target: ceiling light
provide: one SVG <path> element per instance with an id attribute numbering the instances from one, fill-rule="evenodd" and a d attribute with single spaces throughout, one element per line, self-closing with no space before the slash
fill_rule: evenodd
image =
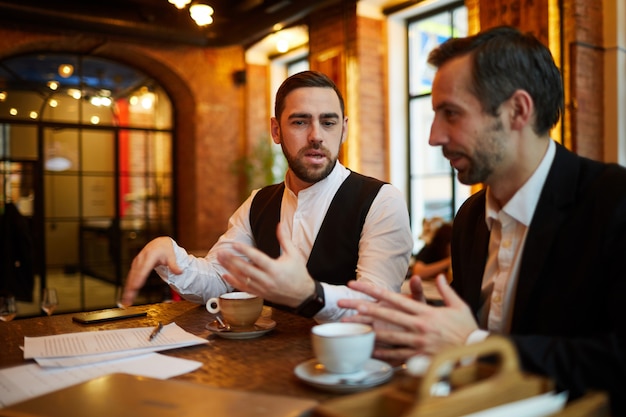
<path id="1" fill-rule="evenodd" d="M 195 3 L 190 6 L 189 11 L 191 16 L 194 20 L 198 26 L 204 26 L 212 23 L 214 21 L 211 15 L 215 12 L 212 7 L 208 5 L 199 3 Z"/>
<path id="2" fill-rule="evenodd" d="M 178 9 L 182 9 L 192 1 L 190 0 L 168 0 L 169 3 L 175 5 Z"/>
<path id="3" fill-rule="evenodd" d="M 61 77 L 66 78 L 70 77 L 73 73 L 74 72 L 74 68 L 72 65 L 68 64 L 61 64 L 58 69 L 58 72 Z"/>
<path id="4" fill-rule="evenodd" d="M 53 91 L 58 89 L 59 85 L 60 84 L 56 81 L 53 80 L 49 81 L 48 81 L 47 85 L 49 89 L 53 90 Z"/>
<path id="5" fill-rule="evenodd" d="M 81 98 L 82 96 L 82 94 L 80 90 L 76 89 L 68 89 L 67 92 L 67 94 L 77 100 Z"/>
<path id="6" fill-rule="evenodd" d="M 0 102 L 2 102 L 6 100 L 7 96 L 7 92 L 5 91 L 0 91 Z"/>
<path id="7" fill-rule="evenodd" d="M 276 48 L 279 53 L 284 53 L 288 51 L 289 49 L 289 44 L 288 40 L 283 38 L 279 38 L 276 43 Z"/>

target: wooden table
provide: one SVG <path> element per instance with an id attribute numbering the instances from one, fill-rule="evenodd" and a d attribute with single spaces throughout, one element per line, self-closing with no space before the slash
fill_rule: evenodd
<path id="1" fill-rule="evenodd" d="M 213 319 L 204 306 L 185 301 L 139 306 L 147 311 L 148 316 L 97 324 L 83 325 L 73 322 L 71 313 L 16 320 L 6 323 L 0 323 L 0 338 L 3 348 L 0 352 L 0 368 L 26 363 L 21 348 L 25 336 L 44 336 L 63 333 L 154 326 L 160 321 L 164 324 L 174 322 L 190 333 L 209 340 L 208 344 L 166 351 L 161 353 L 173 356 L 202 362 L 202 366 L 198 370 L 173 378 L 203 384 L 209 386 L 299 397 L 323 401 L 340 395 L 318 390 L 303 383 L 294 374 L 294 367 L 313 357 L 310 340 L 310 329 L 315 323 L 312 319 L 308 319 L 274 308 L 272 318 L 278 324 L 272 331 L 258 338 L 243 340 L 224 339 L 204 328 Z"/>

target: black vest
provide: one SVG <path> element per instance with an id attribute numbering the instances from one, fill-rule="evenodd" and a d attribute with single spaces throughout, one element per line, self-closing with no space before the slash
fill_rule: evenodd
<path id="1" fill-rule="evenodd" d="M 308 273 L 316 280 L 338 285 L 345 285 L 348 281 L 356 278 L 356 270 L 361 232 L 368 212 L 373 201 L 384 182 L 357 173 L 351 172 L 337 191 L 329 207 L 314 243 L 307 265 Z M 280 212 L 284 183 L 263 187 L 255 196 L 252 202 L 250 212 L 250 224 L 257 248 L 272 257 L 277 258 L 280 254 L 280 248 L 275 231 L 280 218 Z"/>

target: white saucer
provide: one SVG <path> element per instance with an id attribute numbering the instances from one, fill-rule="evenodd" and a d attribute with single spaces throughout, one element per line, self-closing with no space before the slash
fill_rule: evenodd
<path id="1" fill-rule="evenodd" d="M 209 322 L 206 326 L 207 329 L 225 339 L 249 339 L 259 337 L 267 333 L 276 327 L 276 322 L 266 317 L 260 317 L 253 326 L 247 327 L 246 328 L 226 330 L 220 328 L 219 323 L 216 321 Z"/>
<path id="2" fill-rule="evenodd" d="M 382 361 L 374 359 L 368 360 L 363 369 L 355 373 L 345 374 L 337 374 L 327 372 L 322 365 L 318 363 L 316 359 L 312 359 L 298 365 L 294 370 L 295 375 L 303 381 L 314 387 L 327 391 L 339 393 L 349 393 L 356 392 L 382 384 L 390 380 L 393 375 L 393 370 L 390 365 Z M 360 382 L 346 382 L 340 381 L 343 379 L 355 381 L 365 378 L 368 377 Z"/>

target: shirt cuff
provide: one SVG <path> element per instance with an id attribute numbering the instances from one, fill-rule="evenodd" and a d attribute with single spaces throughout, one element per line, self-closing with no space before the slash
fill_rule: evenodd
<path id="1" fill-rule="evenodd" d="M 468 345 L 484 341 L 489 335 L 489 332 L 485 330 L 477 329 L 472 332 L 468 337 L 465 342 L 465 345 Z"/>

